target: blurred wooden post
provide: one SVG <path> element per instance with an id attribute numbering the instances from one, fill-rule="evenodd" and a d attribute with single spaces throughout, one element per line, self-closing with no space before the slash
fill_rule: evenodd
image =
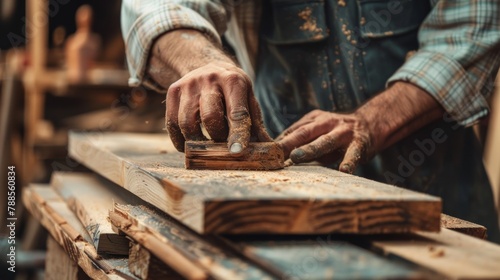
<path id="1" fill-rule="evenodd" d="M 484 156 L 484 160 L 487 172 L 492 186 L 494 198 L 497 208 L 497 213 L 500 208 L 500 82 L 499 75 L 496 80 L 496 85 L 492 100 L 492 110 L 486 142 Z"/>
<path id="2" fill-rule="evenodd" d="M 36 136 L 37 124 L 43 117 L 44 89 L 39 81 L 44 74 L 46 64 L 48 29 L 49 20 L 48 13 L 48 0 L 26 0 L 26 10 L 27 18 L 26 25 L 27 47 L 30 64 L 24 77 L 25 95 L 25 134 L 23 164 L 24 184 L 28 183 L 32 179 L 33 169 L 36 161 L 33 149 Z"/>

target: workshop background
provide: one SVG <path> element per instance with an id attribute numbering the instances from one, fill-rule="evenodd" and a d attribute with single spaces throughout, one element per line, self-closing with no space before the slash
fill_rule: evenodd
<path id="1" fill-rule="evenodd" d="M 43 279 L 47 233 L 35 218 L 31 217 L 21 202 L 22 187 L 32 183 L 48 183 L 53 171 L 87 171 L 85 167 L 69 157 L 67 146 L 69 130 L 88 131 L 159 132 L 164 131 L 164 96 L 141 87 L 137 88 L 128 88 L 124 45 L 120 29 L 120 0 L 99 1 L 95 0 L 80 1 L 72 0 L 28 1 L 2 0 L 0 4 L 0 158 L 0 182 L 7 182 L 7 166 L 15 166 L 17 199 L 16 205 L 18 252 L 17 259 L 18 279 Z M 496 94 L 490 98 L 492 112 L 488 118 L 475 126 L 477 137 L 484 146 L 484 160 L 493 188 L 497 209 L 500 201 L 500 93 L 497 86 Z M 80 11 L 82 24 L 91 24 L 91 35 L 81 39 L 76 37 L 77 25 L 77 11 L 85 5 Z M 8 228 L 2 226 L 0 233 L 3 238 L 0 244 L 2 276 L 5 264 L 4 258 L 8 250 Z M 2 188 L 0 195 L 1 206 L 7 202 L 7 191 Z M 0 221 L 7 219 L 7 207 L 0 207 Z M 94 15 L 89 19 L 91 11 Z"/>

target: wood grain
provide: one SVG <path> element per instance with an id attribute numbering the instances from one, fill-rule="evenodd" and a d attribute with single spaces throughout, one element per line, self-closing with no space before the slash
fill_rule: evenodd
<path id="1" fill-rule="evenodd" d="M 123 206 L 117 205 L 115 210 L 133 224 L 158 237 L 161 241 L 171 245 L 209 271 L 214 279 L 329 279 L 333 278 L 344 279 L 407 279 L 424 278 L 429 274 L 397 261 L 389 261 L 370 252 L 331 235 L 315 236 L 285 236 L 275 235 L 219 237 L 211 236 L 200 236 L 184 227 L 165 214 L 143 206 Z M 235 252 L 241 254 L 270 273 L 270 275 L 258 274 L 254 267 L 246 265 L 234 257 Z M 218 244 L 216 248 L 213 244 Z"/>
<path id="2" fill-rule="evenodd" d="M 208 237 L 199 235 L 185 227 L 181 226 L 167 216 L 145 206 L 115 205 L 114 211 L 110 213 L 110 219 L 115 226 L 130 236 L 152 253 L 168 266 L 186 278 L 209 277 L 217 279 L 273 279 L 272 275 L 232 253 L 222 249 L 208 241 Z M 202 276 L 198 275 L 192 275 L 193 272 L 200 272 L 204 272 Z M 187 265 L 192 270 L 186 270 Z"/>
<path id="3" fill-rule="evenodd" d="M 419 232 L 414 234 L 397 236 L 393 235 L 385 236 L 369 237 L 373 246 L 388 255 L 394 255 L 444 275 L 450 279 L 500 279 L 500 246 L 478 238 L 473 237 L 451 230 L 443 228 L 440 233 Z"/>
<path id="4" fill-rule="evenodd" d="M 441 214 L 441 227 L 472 236 L 482 239 L 486 239 L 487 235 L 487 231 L 486 227 L 467 221 L 454 217 L 445 214 Z"/>
<path id="5" fill-rule="evenodd" d="M 179 280 L 184 278 L 164 263 L 144 247 L 138 243 L 133 243 L 130 248 L 129 261 L 129 268 L 132 273 L 141 279 L 148 280 L 162 280 L 166 279 L 173 280 Z"/>
<path id="6" fill-rule="evenodd" d="M 243 153 L 236 155 L 229 153 L 227 143 L 217 143 L 209 141 L 185 141 L 185 165 L 186 169 L 232 170 L 275 170 L 284 168 L 284 155 L 282 150 L 277 143 L 271 142 L 251 142 Z"/>
<path id="7" fill-rule="evenodd" d="M 23 191 L 22 199 L 25 206 L 36 219 L 46 228 L 57 243 L 64 248 L 70 259 L 77 263 L 90 278 L 95 279 L 110 279 L 114 280 L 123 279 L 139 279 L 128 271 L 128 262 L 127 258 L 116 258 L 108 256 L 99 256 L 90 241 L 91 240 L 86 231 L 77 218 L 53 189 L 46 185 L 32 185 Z"/>
<path id="8" fill-rule="evenodd" d="M 76 215 L 90 236 L 98 254 L 128 255 L 129 251 L 129 240 L 124 236 L 119 235 L 113 231 L 111 224 L 108 220 L 108 212 L 113 206 L 113 202 L 123 203 L 123 200 L 109 189 L 95 176 L 83 173 L 63 172 L 54 172 L 51 181 L 51 185 L 66 202 L 69 207 Z"/>
<path id="9" fill-rule="evenodd" d="M 408 232 L 417 230 L 430 231 L 439 231 L 440 223 L 441 202 L 439 198 L 380 183 L 318 166 L 294 166 L 278 171 L 255 171 L 185 170 L 183 155 L 175 150 L 167 135 L 130 134 L 124 133 L 70 133 L 69 152 L 72 157 L 107 178 L 164 211 L 199 233 L 223 233 L 240 234 L 253 233 L 310 234 L 333 233 L 385 233 Z"/>
<path id="10" fill-rule="evenodd" d="M 57 280 L 61 279 L 72 280 L 77 280 L 79 272 L 79 266 L 72 260 L 69 257 L 61 246 L 50 236 L 49 236 L 47 240 L 47 249 L 46 262 L 44 274 L 44 279 L 51 280 Z"/>

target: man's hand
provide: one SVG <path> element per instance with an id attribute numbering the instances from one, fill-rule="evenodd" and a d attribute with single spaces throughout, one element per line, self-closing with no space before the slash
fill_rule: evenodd
<path id="1" fill-rule="evenodd" d="M 324 162 L 334 162 L 344 157 L 338 169 L 343 172 L 352 173 L 360 161 L 369 157 L 371 153 L 369 149 L 373 147 L 368 125 L 363 118 L 355 114 L 340 114 L 318 110 L 309 113 L 282 133 L 278 138 L 284 150 L 285 155 L 290 155 L 290 159 L 295 163 L 302 163 L 317 160 Z"/>
<path id="2" fill-rule="evenodd" d="M 148 72 L 158 84 L 168 89 L 166 107 L 166 126 L 176 150 L 183 151 L 185 140 L 206 140 L 201 125 L 205 128 L 210 137 L 216 141 L 227 141 L 230 152 L 235 154 L 243 152 L 250 141 L 272 141 L 264 127 L 260 108 L 254 96 L 251 82 L 248 76 L 228 57 L 202 34 L 193 30 L 176 30 L 167 33 L 159 38 L 153 45 Z"/>
<path id="3" fill-rule="evenodd" d="M 183 150 L 185 140 L 206 140 L 201 128 L 200 123 L 202 124 L 212 139 L 216 141 L 227 141 L 231 153 L 239 153 L 244 150 L 253 135 L 253 141 L 271 141 L 263 125 L 260 108 L 254 96 L 250 79 L 241 69 L 233 64 L 224 62 L 212 62 L 190 72 L 169 87 L 167 95 L 167 102 L 166 125 L 174 144 L 178 150 Z"/>
<path id="4" fill-rule="evenodd" d="M 386 148 L 412 133 L 418 129 L 442 116 L 444 110 L 434 98 L 423 90 L 409 83 L 397 82 L 387 90 L 372 99 L 351 114 L 340 114 L 316 110 L 309 113 L 282 133 L 277 139 L 284 149 L 285 156 L 289 156 L 294 163 L 301 163 L 316 160 L 333 162 L 342 159 L 338 169 L 343 172 L 353 173 L 360 162 L 368 160 L 378 152 Z"/>

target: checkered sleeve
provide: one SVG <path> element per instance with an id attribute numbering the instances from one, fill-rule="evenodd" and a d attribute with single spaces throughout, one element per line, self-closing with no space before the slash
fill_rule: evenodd
<path id="1" fill-rule="evenodd" d="M 462 0 L 440 0 L 435 6 L 420 28 L 419 35 L 420 48 L 415 55 L 411 56 L 399 70 L 389 79 L 388 84 L 397 81 L 405 81 L 413 83 L 431 94 L 458 123 L 465 126 L 473 124 L 479 119 L 487 115 L 489 110 L 487 100 L 493 89 L 494 80 L 500 64 L 500 2 L 496 0 L 482 0 L 478 1 Z"/>
<path id="2" fill-rule="evenodd" d="M 193 29 L 198 30 L 204 34 L 214 42 L 219 45 L 221 44 L 220 35 L 224 33 L 227 27 L 228 16 L 228 12 L 225 5 L 217 1 L 175 0 L 123 0 L 121 12 L 121 26 L 126 48 L 127 61 L 130 74 L 129 85 L 133 86 L 137 86 L 143 83 L 159 91 L 163 90 L 155 86 L 154 82 L 150 81 L 145 73 L 150 50 L 154 40 L 163 33 L 177 29 Z"/>

